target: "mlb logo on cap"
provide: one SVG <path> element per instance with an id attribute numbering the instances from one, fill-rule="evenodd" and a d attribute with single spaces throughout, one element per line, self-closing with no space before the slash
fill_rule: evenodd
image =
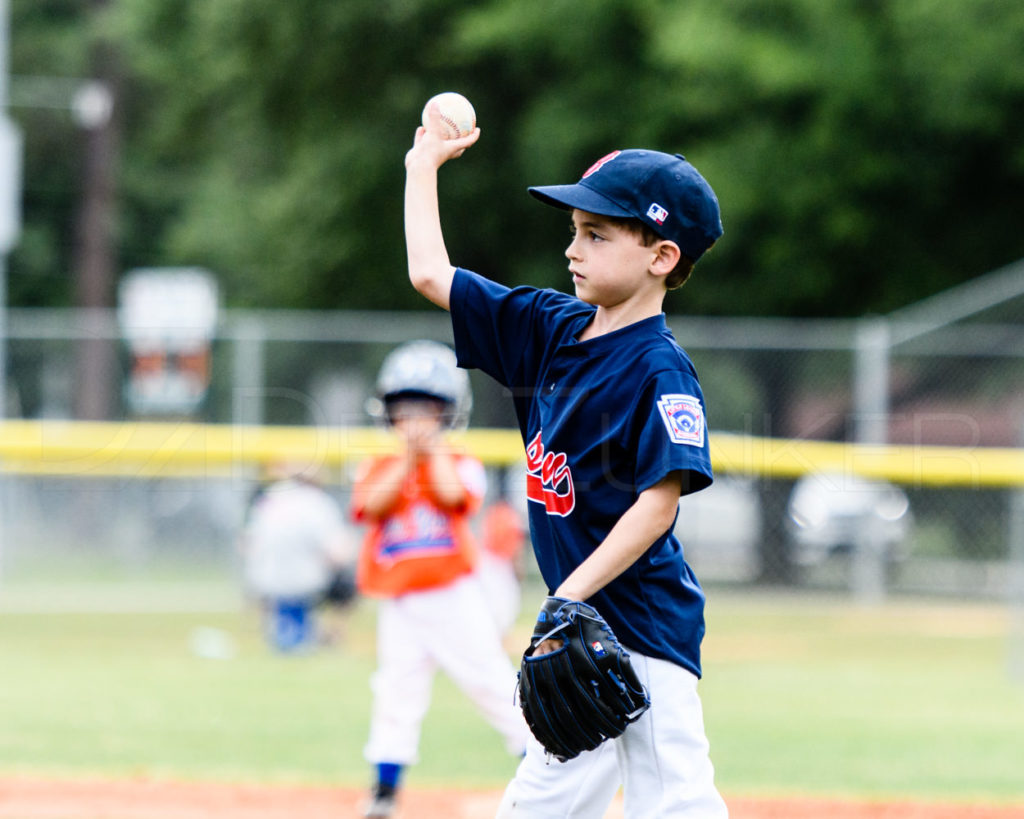
<path id="1" fill-rule="evenodd" d="M 656 203 L 652 203 L 647 211 L 647 216 L 661 226 L 669 215 L 668 211 L 660 205 Z"/>

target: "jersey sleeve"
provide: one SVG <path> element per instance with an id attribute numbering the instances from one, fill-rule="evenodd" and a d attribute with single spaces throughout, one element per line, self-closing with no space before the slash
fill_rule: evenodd
<path id="1" fill-rule="evenodd" d="M 370 522 L 365 508 L 367 492 L 378 474 L 390 462 L 388 457 L 371 457 L 360 463 L 353 481 L 349 512 L 352 520 L 357 523 L 366 523 Z"/>
<path id="2" fill-rule="evenodd" d="M 640 420 L 637 438 L 635 486 L 639 492 L 651 487 L 672 472 L 680 471 L 682 478 L 681 494 L 688 494 L 707 487 L 713 479 L 703 395 L 696 377 L 688 372 L 671 370 L 655 374 L 641 392 L 635 412 Z"/>
<path id="3" fill-rule="evenodd" d="M 455 346 L 459 367 L 480 369 L 506 387 L 529 387 L 535 383 L 536 365 L 544 348 L 557 334 L 557 325 L 571 316 L 574 299 L 560 292 L 527 287 L 509 288 L 459 267 L 456 272 L 451 292 L 450 309 Z"/>

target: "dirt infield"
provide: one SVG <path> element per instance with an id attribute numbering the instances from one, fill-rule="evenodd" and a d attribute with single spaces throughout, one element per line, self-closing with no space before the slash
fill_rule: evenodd
<path id="1" fill-rule="evenodd" d="M 364 796 L 362 791 L 334 788 L 210 784 L 147 781 L 59 781 L 24 778 L 0 779 L 0 819 L 215 819 L 345 819 L 359 816 L 359 808 Z M 736 798 L 729 799 L 731 819 L 950 819 L 1024 819 L 1024 806 L 1002 807 L 943 806 L 922 804 Z M 416 790 L 405 793 L 396 819 L 492 819 L 501 794 L 493 791 Z M 623 816 L 617 803 L 604 819 Z"/>

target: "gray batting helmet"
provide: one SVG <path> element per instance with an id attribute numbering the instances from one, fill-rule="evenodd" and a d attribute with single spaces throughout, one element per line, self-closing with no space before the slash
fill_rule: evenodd
<path id="1" fill-rule="evenodd" d="M 395 349 L 385 359 L 378 375 L 376 386 L 376 413 L 371 409 L 371 414 L 386 416 L 386 405 L 389 401 L 404 397 L 428 397 L 442 401 L 447 406 L 446 421 L 450 427 L 466 426 L 472 403 L 472 399 L 467 372 L 458 367 L 455 354 L 450 348 L 443 344 L 427 340 L 419 340 L 406 343 Z"/>

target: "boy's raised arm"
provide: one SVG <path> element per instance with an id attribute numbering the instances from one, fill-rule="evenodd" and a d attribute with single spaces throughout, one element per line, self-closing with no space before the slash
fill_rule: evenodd
<path id="1" fill-rule="evenodd" d="M 442 308 L 449 309 L 451 287 L 455 269 L 451 264 L 445 245 L 440 220 L 437 185 L 437 170 L 448 160 L 459 156 L 479 138 L 480 132 L 478 128 L 466 137 L 455 139 L 444 139 L 434 130 L 420 126 L 416 132 L 414 144 L 405 157 L 406 179 L 404 214 L 409 276 L 411 282 L 417 291 Z"/>

